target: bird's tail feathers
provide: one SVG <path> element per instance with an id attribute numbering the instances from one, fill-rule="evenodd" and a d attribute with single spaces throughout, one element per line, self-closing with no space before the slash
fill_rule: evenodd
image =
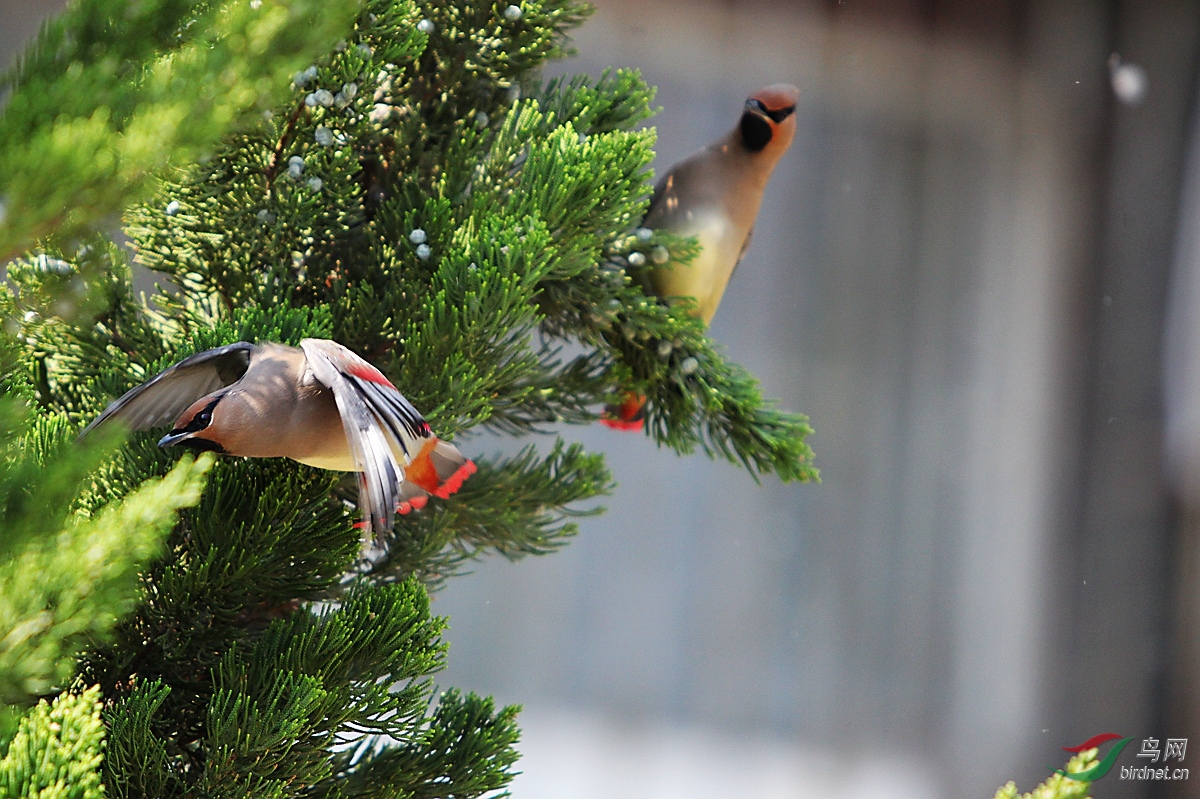
<path id="1" fill-rule="evenodd" d="M 399 496 L 400 500 L 396 510 L 402 515 L 424 508 L 428 501 L 429 492 L 414 483 L 404 480 L 400 486 Z"/>
<path id="2" fill-rule="evenodd" d="M 444 500 L 459 490 L 466 479 L 478 469 L 474 462 L 466 458 L 454 445 L 431 436 L 407 465 L 401 489 L 401 500 L 398 510 L 402 514 L 424 507 L 430 494 Z"/>

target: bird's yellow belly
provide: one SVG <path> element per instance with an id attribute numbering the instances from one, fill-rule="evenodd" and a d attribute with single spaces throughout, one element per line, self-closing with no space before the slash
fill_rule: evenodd
<path id="1" fill-rule="evenodd" d="M 734 240 L 732 226 L 721 214 L 697 214 L 687 229 L 676 231 L 681 235 L 695 235 L 702 249 L 689 264 L 670 263 L 653 271 L 655 293 L 664 298 L 683 296 L 695 298 L 697 305 L 697 315 L 708 325 L 716 311 L 737 262 L 743 242 Z"/>
<path id="2" fill-rule="evenodd" d="M 344 453 L 335 454 L 331 453 L 315 454 L 307 456 L 292 458 L 299 462 L 321 469 L 337 471 L 360 471 L 356 466 L 350 453 L 348 447 Z"/>
<path id="3" fill-rule="evenodd" d="M 339 436 L 335 444 L 324 451 L 308 453 L 302 456 L 292 455 L 292 459 L 317 468 L 335 471 L 363 471 L 355 464 L 352 454 L 344 436 Z M 391 452 L 401 470 L 408 464 L 408 458 L 402 450 L 392 446 Z"/>

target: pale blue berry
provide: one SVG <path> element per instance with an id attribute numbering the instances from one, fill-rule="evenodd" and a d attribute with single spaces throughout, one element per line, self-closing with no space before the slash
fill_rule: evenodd
<path id="1" fill-rule="evenodd" d="M 522 10 L 519 5 L 510 5 L 504 10 L 504 17 L 510 21 L 518 21 L 522 16 Z"/>
<path id="2" fill-rule="evenodd" d="M 394 111 L 393 107 L 385 103 L 376 103 L 369 115 L 369 119 L 376 124 L 381 124 L 390 119 Z"/>
<path id="3" fill-rule="evenodd" d="M 420 228 L 416 228 L 409 233 L 409 240 L 415 245 L 419 245 L 425 243 L 427 240 L 427 232 Z"/>
<path id="4" fill-rule="evenodd" d="M 416 254 L 419 259 L 426 260 L 430 257 L 432 251 L 429 245 L 423 243 L 416 247 Z"/>
<path id="5" fill-rule="evenodd" d="M 44 254 L 39 254 L 35 260 L 35 264 L 40 271 L 58 275 L 69 275 L 73 270 L 71 265 L 65 261 L 56 258 L 52 258 Z"/>
<path id="6" fill-rule="evenodd" d="M 333 98 L 335 103 L 339 108 L 344 107 L 350 103 L 356 95 L 358 87 L 356 83 L 351 82 L 344 85 L 341 91 Z"/>
<path id="7" fill-rule="evenodd" d="M 426 34 L 430 34 L 434 31 L 435 27 L 434 23 L 430 20 L 426 18 L 419 21 L 416 28 L 421 32 Z"/>
<path id="8" fill-rule="evenodd" d="M 169 216 L 174 216 L 180 210 L 181 206 L 177 200 L 172 200 L 167 205 L 165 209 L 165 214 Z"/>

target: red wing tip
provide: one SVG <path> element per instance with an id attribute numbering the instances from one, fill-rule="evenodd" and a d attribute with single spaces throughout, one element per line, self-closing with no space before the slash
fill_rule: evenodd
<path id="1" fill-rule="evenodd" d="M 353 529 L 364 530 L 370 530 L 370 522 L 363 520 L 365 521 L 360 521 L 352 525 Z"/>
<path id="2" fill-rule="evenodd" d="M 401 515 L 405 515 L 415 510 L 421 510 L 427 505 L 428 497 L 423 495 L 419 495 L 408 500 L 402 501 L 397 508 L 397 512 Z"/>
<path id="3" fill-rule="evenodd" d="M 446 499 L 459 490 L 467 478 L 476 472 L 477 468 L 473 461 L 467 460 L 464 464 L 457 469 L 456 472 L 449 477 L 440 485 L 435 490 L 433 494 L 442 499 Z"/>
<path id="4" fill-rule="evenodd" d="M 612 429 L 620 431 L 638 431 L 643 429 L 644 423 L 642 419 L 629 420 L 625 420 L 617 418 L 602 417 L 599 421 L 603 425 Z"/>
<path id="5" fill-rule="evenodd" d="M 368 364 L 353 364 L 346 371 L 355 376 L 365 380 L 393 388 L 395 387 L 379 370 Z"/>

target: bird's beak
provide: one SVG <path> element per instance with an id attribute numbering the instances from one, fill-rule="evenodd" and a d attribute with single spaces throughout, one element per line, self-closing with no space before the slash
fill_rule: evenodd
<path id="1" fill-rule="evenodd" d="M 764 104 L 760 101 L 751 97 L 745 102 L 744 109 L 747 112 L 753 113 L 756 115 L 765 119 L 768 115 Z"/>
<path id="2" fill-rule="evenodd" d="M 162 437 L 158 443 L 159 447 L 163 448 L 175 445 L 191 436 L 190 433 L 183 432 L 181 433 L 171 433 Z"/>

